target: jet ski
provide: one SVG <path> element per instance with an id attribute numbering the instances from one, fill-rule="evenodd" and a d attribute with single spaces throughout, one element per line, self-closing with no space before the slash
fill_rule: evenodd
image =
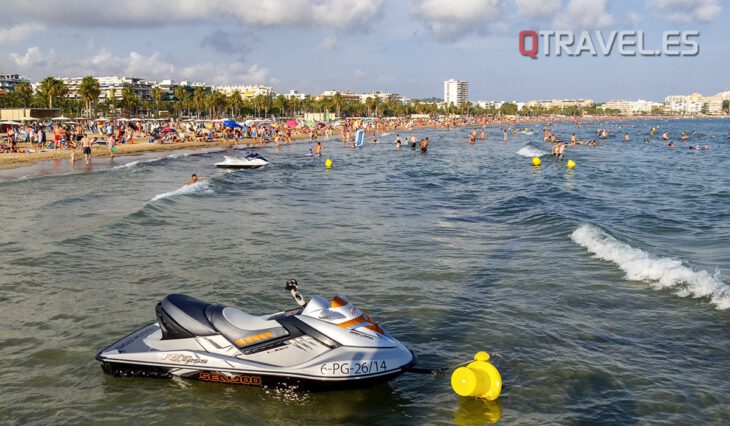
<path id="1" fill-rule="evenodd" d="M 259 168 L 267 165 L 270 163 L 265 158 L 257 153 L 250 153 L 242 158 L 238 157 L 234 157 L 224 156 L 224 161 L 215 164 L 216 167 L 221 168 L 232 168 L 236 169 L 243 168 Z"/>
<path id="2" fill-rule="evenodd" d="M 114 376 L 131 377 L 187 378 L 210 382 L 272 387 L 293 387 L 311 390 L 325 390 L 366 386 L 390 380 L 412 368 L 416 363 L 414 353 L 393 337 L 370 316 L 357 308 L 343 295 L 338 295 L 329 301 L 319 296 L 313 296 L 306 304 L 295 280 L 288 280 L 286 287 L 300 307 L 272 314 L 255 316 L 234 307 L 209 303 L 181 294 L 170 294 L 156 305 L 156 322 L 139 329 L 96 354 L 104 372 Z"/>

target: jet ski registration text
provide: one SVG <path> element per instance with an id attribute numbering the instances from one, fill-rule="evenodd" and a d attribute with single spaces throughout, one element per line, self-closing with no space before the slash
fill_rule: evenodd
<path id="1" fill-rule="evenodd" d="M 335 362 L 322 364 L 320 371 L 322 375 L 354 375 L 371 374 L 388 371 L 387 370 L 386 360 L 370 360 L 372 361 L 354 362 Z"/>

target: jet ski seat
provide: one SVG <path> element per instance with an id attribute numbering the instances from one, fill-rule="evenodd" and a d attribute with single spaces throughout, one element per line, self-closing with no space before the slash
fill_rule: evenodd
<path id="1" fill-rule="evenodd" d="M 206 315 L 215 329 L 238 348 L 242 348 L 262 343 L 282 337 L 289 336 L 287 330 L 276 321 L 272 320 L 266 320 L 260 317 L 249 314 L 236 308 L 219 305 L 209 305 L 206 309 Z"/>
<path id="2" fill-rule="evenodd" d="M 197 336 L 209 336 L 217 333 L 205 313 L 206 309 L 210 304 L 188 296 L 180 294 L 170 294 L 163 299 L 156 307 L 157 319 L 163 334 L 162 340 L 168 339 L 189 338 Z"/>

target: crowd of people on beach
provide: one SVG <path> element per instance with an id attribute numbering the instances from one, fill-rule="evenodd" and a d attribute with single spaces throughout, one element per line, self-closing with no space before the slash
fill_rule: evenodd
<path id="1" fill-rule="evenodd" d="M 468 117 L 438 117 L 424 118 L 365 118 L 343 119 L 327 122 L 295 120 L 289 119 L 275 120 L 251 118 L 239 121 L 219 119 L 215 120 L 193 120 L 129 119 L 122 118 L 112 119 L 48 121 L 17 125 L 4 125 L 4 140 L 0 145 L 0 153 L 31 153 L 49 151 L 69 150 L 71 159 L 75 161 L 75 151 L 80 149 L 89 163 L 92 147 L 106 147 L 106 155 L 113 158 L 121 145 L 145 143 L 158 144 L 205 142 L 244 143 L 250 145 L 289 144 L 298 139 L 308 139 L 313 142 L 323 138 L 328 139 L 338 133 L 345 145 L 354 146 L 354 135 L 359 129 L 371 135 L 371 142 L 376 143 L 378 136 L 398 131 L 408 132 L 423 128 L 446 129 L 461 127 L 471 128 L 464 141 L 474 145 L 477 141 L 486 141 L 486 131 L 488 127 L 498 127 L 502 133 L 501 141 L 507 144 L 511 135 L 532 135 L 531 127 L 543 127 L 543 141 L 553 144 L 552 154 L 563 158 L 566 148 L 581 145 L 596 147 L 611 136 L 607 126 L 596 129 L 595 138 L 580 141 L 573 133 L 567 143 L 551 130 L 556 123 L 572 123 L 579 129 L 588 124 L 580 117 L 510 117 L 490 116 Z M 702 137 L 703 133 L 683 131 L 678 139 L 678 143 Z M 429 142 L 427 138 L 416 141 L 411 135 L 409 143 L 414 150 L 417 143 L 423 152 L 427 151 Z M 662 131 L 661 138 L 670 149 L 676 146 L 667 131 Z M 660 130 L 653 126 L 647 133 L 644 143 L 649 143 Z M 690 149 L 710 150 L 709 146 L 690 145 Z M 321 155 L 321 145 L 311 148 L 314 155 Z M 395 141 L 397 150 L 403 142 L 398 134 Z M 624 133 L 624 141 L 630 141 L 630 133 Z M 602 117 L 600 121 L 607 122 L 616 118 Z"/>

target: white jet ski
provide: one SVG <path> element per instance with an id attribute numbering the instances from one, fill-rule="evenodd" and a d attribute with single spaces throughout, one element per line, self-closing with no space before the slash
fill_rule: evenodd
<path id="1" fill-rule="evenodd" d="M 242 158 L 238 157 L 234 157 L 224 156 L 224 161 L 215 164 L 216 167 L 221 168 L 232 168 L 236 169 L 243 168 L 259 168 L 267 165 L 270 163 L 265 158 L 257 153 L 250 153 Z"/>
<path id="2" fill-rule="evenodd" d="M 341 294 L 328 301 L 315 295 L 306 304 L 294 280 L 288 280 L 286 287 L 300 306 L 295 309 L 257 317 L 233 307 L 208 303 L 180 294 L 167 295 L 156 307 L 157 322 L 145 326 L 99 352 L 95 358 L 102 363 L 102 371 L 115 376 L 180 377 L 220 383 L 275 387 L 292 386 L 303 389 L 324 390 L 364 386 L 387 381 L 412 368 L 416 364 L 413 353 L 381 327 L 373 318 L 359 310 Z"/>

